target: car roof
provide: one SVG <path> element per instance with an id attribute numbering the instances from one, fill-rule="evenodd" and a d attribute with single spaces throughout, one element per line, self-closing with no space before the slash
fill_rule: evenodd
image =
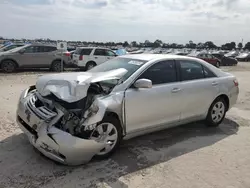
<path id="1" fill-rule="evenodd" d="M 174 59 L 178 60 L 179 59 L 188 59 L 192 60 L 195 58 L 184 56 L 179 55 L 165 54 L 127 54 L 119 57 L 134 59 L 145 61 L 158 60 L 167 59 L 171 60 Z"/>
<path id="2" fill-rule="evenodd" d="M 110 50 L 112 49 L 101 47 L 78 47 L 76 48 L 85 49 L 103 49 Z"/>

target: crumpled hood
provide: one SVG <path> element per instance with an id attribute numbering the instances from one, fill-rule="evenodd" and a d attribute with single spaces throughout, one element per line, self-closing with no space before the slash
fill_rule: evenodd
<path id="1" fill-rule="evenodd" d="M 39 77 L 36 83 L 36 87 L 39 94 L 43 96 L 47 96 L 51 94 L 52 93 L 53 94 L 58 98 L 65 101 L 70 103 L 78 101 L 87 96 L 87 91 L 91 83 L 100 82 L 100 81 L 109 80 L 119 79 L 128 72 L 127 71 L 126 69 L 117 69 L 115 70 L 104 72 L 83 72 L 63 73 L 46 75 Z"/>

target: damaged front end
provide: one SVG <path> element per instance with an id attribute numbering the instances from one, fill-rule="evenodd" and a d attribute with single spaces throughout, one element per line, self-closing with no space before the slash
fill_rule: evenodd
<path id="1" fill-rule="evenodd" d="M 103 118 L 108 109 L 116 110 L 120 118 L 122 110 L 123 93 L 115 94 L 110 94 L 112 90 L 116 85 L 120 77 L 127 72 L 123 70 L 119 70 L 115 72 L 93 75 L 87 74 L 80 75 L 64 74 L 64 79 L 58 75 L 50 76 L 44 76 L 38 79 L 36 86 L 33 86 L 23 92 L 20 97 L 17 112 L 17 121 L 20 127 L 26 134 L 33 145 L 46 156 L 61 163 L 72 165 L 77 165 L 85 163 L 91 160 L 93 156 L 100 152 L 105 147 L 105 143 L 94 139 L 90 139 L 91 135 Z M 103 81 L 110 81 L 104 83 Z"/>

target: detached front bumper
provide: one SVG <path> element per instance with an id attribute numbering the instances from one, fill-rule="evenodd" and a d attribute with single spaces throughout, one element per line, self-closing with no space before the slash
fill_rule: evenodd
<path id="1" fill-rule="evenodd" d="M 18 103 L 17 116 L 17 122 L 19 126 L 22 130 L 27 136 L 31 144 L 47 157 L 51 159 L 64 164 L 73 165 L 78 165 L 86 163 L 90 161 L 94 155 L 104 148 L 104 143 L 100 143 L 93 140 L 83 139 L 76 137 L 53 126 L 62 116 L 62 112 L 55 112 L 51 111 L 45 107 L 36 107 L 34 100 L 34 93 L 30 92 L 32 89 L 27 89 L 22 93 Z"/>

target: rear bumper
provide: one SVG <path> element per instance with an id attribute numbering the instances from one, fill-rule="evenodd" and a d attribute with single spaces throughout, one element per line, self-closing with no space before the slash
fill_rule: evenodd
<path id="1" fill-rule="evenodd" d="M 234 87 L 229 94 L 229 109 L 228 110 L 232 108 L 237 102 L 239 93 L 239 87 Z"/>

